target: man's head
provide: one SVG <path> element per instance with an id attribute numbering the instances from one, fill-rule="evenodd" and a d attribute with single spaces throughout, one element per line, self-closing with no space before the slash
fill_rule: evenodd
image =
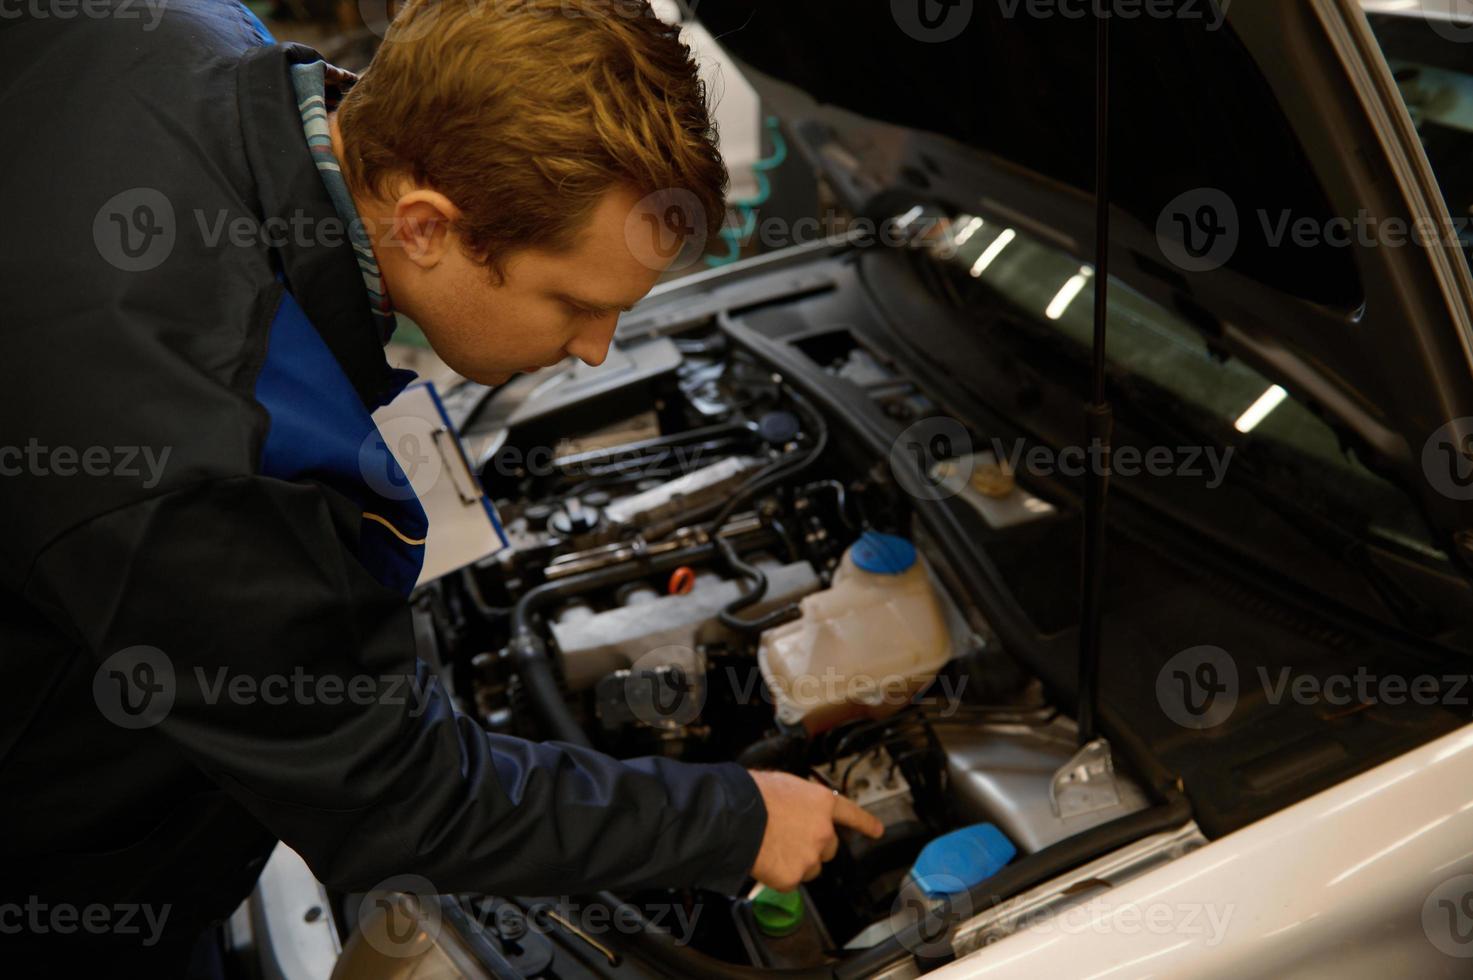
<path id="1" fill-rule="evenodd" d="M 645 0 L 413 0 L 397 17 L 373 63 L 343 100 L 334 118 L 335 142 L 355 204 L 374 230 L 375 249 L 392 302 L 421 327 L 440 356 L 460 374 L 487 383 L 573 355 L 595 365 L 604 359 L 619 313 L 643 297 L 677 253 L 680 237 L 712 234 L 723 220 L 726 179 L 697 68 L 676 30 L 653 17 Z"/>

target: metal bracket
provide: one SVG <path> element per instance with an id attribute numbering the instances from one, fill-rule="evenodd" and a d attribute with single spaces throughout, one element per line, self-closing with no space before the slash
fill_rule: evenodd
<path id="1" fill-rule="evenodd" d="M 1120 793 L 1114 770 L 1110 746 L 1104 738 L 1096 738 L 1080 748 L 1052 777 L 1049 789 L 1050 803 L 1056 816 L 1064 819 L 1120 805 Z"/>
<path id="2" fill-rule="evenodd" d="M 442 426 L 433 431 L 433 438 L 437 449 L 448 471 L 462 503 L 468 506 L 482 499 L 484 494 L 464 455 L 454 435 L 446 428 Z"/>

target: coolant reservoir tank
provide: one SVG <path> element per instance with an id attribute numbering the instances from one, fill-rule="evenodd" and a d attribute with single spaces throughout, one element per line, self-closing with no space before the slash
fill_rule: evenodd
<path id="1" fill-rule="evenodd" d="M 950 657 L 952 643 L 933 581 L 911 542 L 896 536 L 867 531 L 846 551 L 829 588 L 801 600 L 801 618 L 763 633 L 759 649 L 759 666 L 773 697 L 779 719 L 817 732 L 854 717 L 887 715 L 907 703 L 913 694 L 930 682 Z"/>

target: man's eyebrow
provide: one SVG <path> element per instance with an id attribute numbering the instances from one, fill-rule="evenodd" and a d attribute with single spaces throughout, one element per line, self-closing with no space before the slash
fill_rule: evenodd
<path id="1" fill-rule="evenodd" d="M 555 297 L 574 306 L 597 311 L 609 311 L 630 312 L 635 304 L 631 303 L 626 305 L 616 302 L 597 301 L 580 298 L 567 293 L 555 293 Z"/>

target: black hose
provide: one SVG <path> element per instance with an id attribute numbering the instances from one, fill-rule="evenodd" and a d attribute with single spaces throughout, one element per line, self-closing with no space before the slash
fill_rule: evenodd
<path id="1" fill-rule="evenodd" d="M 592 743 L 564 700 L 544 641 L 532 631 L 514 634 L 510 641 L 509 648 L 533 712 L 544 731 L 552 739 L 591 749 Z"/>
<path id="2" fill-rule="evenodd" d="M 747 769 L 775 770 L 801 774 L 809 737 L 801 731 L 783 731 L 749 744 L 737 757 L 738 764 Z"/>
<path id="3" fill-rule="evenodd" d="M 613 565 L 546 582 L 524 593 L 512 611 L 511 628 L 513 635 L 532 632 L 532 618 L 540 610 L 554 601 L 601 588 L 614 586 L 689 564 L 709 560 L 715 553 L 715 543 L 708 542 L 657 554 L 649 554 Z"/>
<path id="4" fill-rule="evenodd" d="M 706 543 L 630 560 L 619 564 L 544 583 L 522 594 L 511 613 L 509 650 L 516 664 L 533 712 L 542 727 L 554 739 L 582 746 L 591 746 L 588 737 L 564 700 L 545 641 L 534 628 L 533 619 L 540 610 L 555 601 L 596 589 L 610 587 L 689 564 L 708 560 L 715 556 L 717 544 Z"/>
<path id="5" fill-rule="evenodd" d="M 808 494 L 817 489 L 831 489 L 836 495 L 836 508 L 839 518 L 848 530 L 856 532 L 862 529 L 854 523 L 848 512 L 848 497 L 845 485 L 836 479 L 828 479 L 814 482 L 799 489 L 799 493 Z"/>
<path id="6" fill-rule="evenodd" d="M 796 461 L 791 455 L 781 458 L 760 471 L 737 489 L 709 524 L 719 529 L 739 506 L 767 488 L 784 480 L 792 479 L 812 465 L 826 449 L 829 439 L 829 430 L 826 420 L 803 395 L 790 388 L 786 390 L 794 403 L 808 419 L 814 434 L 814 445 Z"/>
<path id="7" fill-rule="evenodd" d="M 728 540 L 717 538 L 718 549 L 728 568 L 734 576 L 748 578 L 753 581 L 752 589 L 731 602 L 718 613 L 718 621 L 731 630 L 748 635 L 754 635 L 791 620 L 800 615 L 799 607 L 794 603 L 789 603 L 756 619 L 749 620 L 735 615 L 740 611 L 759 602 L 766 594 L 769 584 L 766 574 L 758 567 L 742 560 Z"/>

